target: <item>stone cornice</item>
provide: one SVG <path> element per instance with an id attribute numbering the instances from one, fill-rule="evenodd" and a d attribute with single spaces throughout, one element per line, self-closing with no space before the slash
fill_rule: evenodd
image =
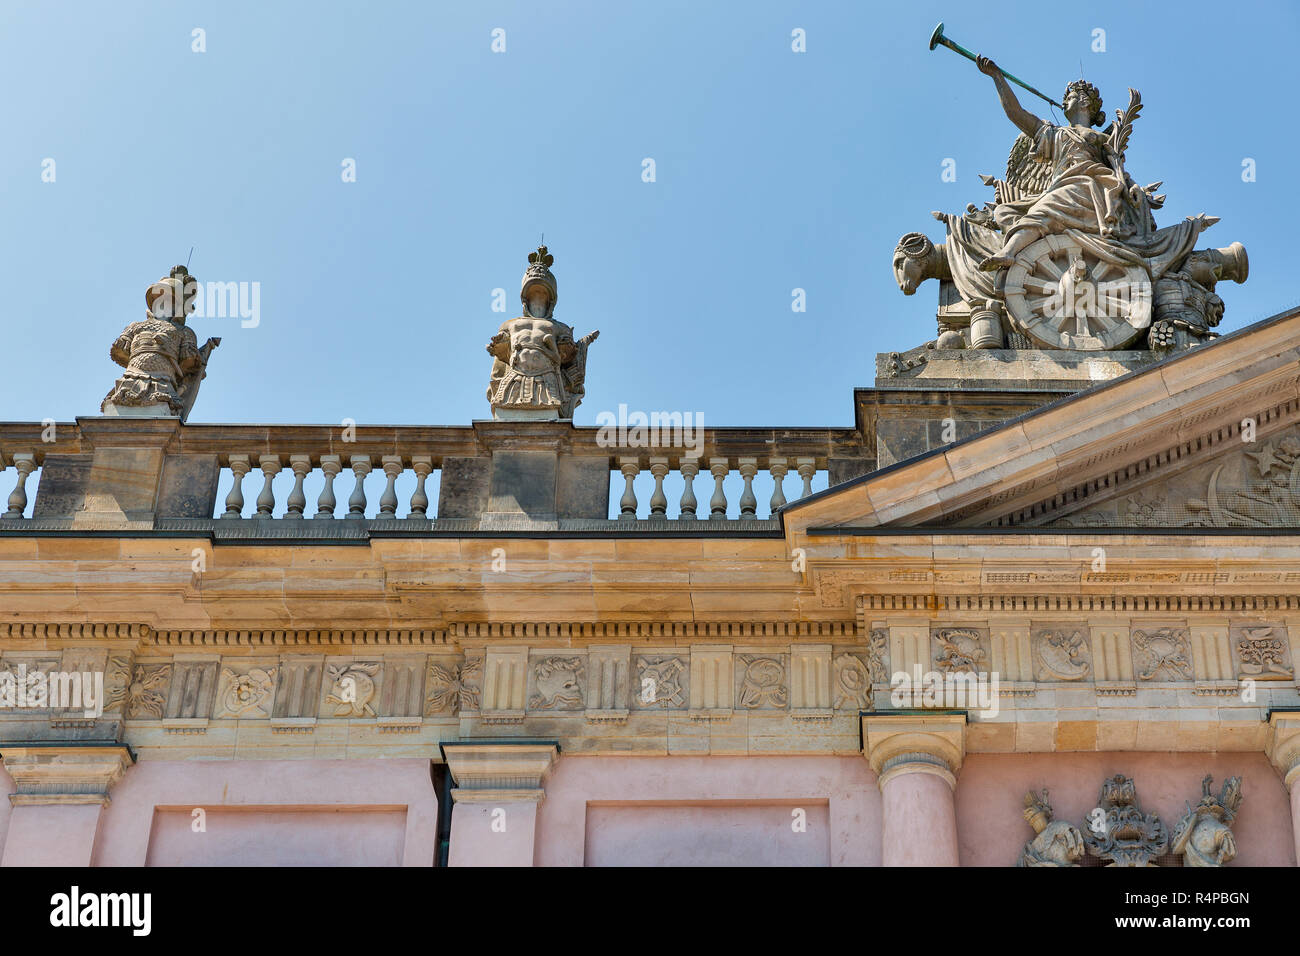
<path id="1" fill-rule="evenodd" d="M 109 804 L 109 789 L 136 761 L 126 746 L 92 746 L 68 744 L 52 745 L 3 746 L 0 751 L 4 767 L 15 780 L 16 792 L 10 795 L 12 805 Z"/>
<path id="2" fill-rule="evenodd" d="M 539 802 L 544 798 L 544 782 L 559 757 L 559 746 L 553 742 L 469 742 L 444 744 L 443 750 L 447 765 L 457 786 L 452 791 L 453 800 L 474 803 L 512 801 Z"/>

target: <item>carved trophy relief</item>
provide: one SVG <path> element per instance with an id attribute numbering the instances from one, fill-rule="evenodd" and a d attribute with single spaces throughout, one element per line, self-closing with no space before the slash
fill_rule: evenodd
<path id="1" fill-rule="evenodd" d="M 381 661 L 327 666 L 327 675 L 332 684 L 324 701 L 335 706 L 334 717 L 364 718 L 378 716 L 373 704 L 377 691 L 375 676 L 381 668 Z"/>
<path id="2" fill-rule="evenodd" d="M 277 667 L 246 666 L 241 668 L 227 666 L 222 669 L 221 680 L 214 717 L 218 719 L 229 718 L 262 718 L 271 716 L 272 695 Z"/>
<path id="3" fill-rule="evenodd" d="M 1059 627 L 1036 629 L 1032 639 L 1032 648 L 1037 671 L 1037 679 L 1044 681 L 1080 681 L 1088 679 L 1092 672 L 1086 625 L 1077 628 Z"/>
<path id="4" fill-rule="evenodd" d="M 1170 681 L 1192 680 L 1191 653 L 1188 632 L 1185 627 L 1170 626 L 1154 628 L 1134 629 L 1131 636 L 1136 677 L 1143 681 L 1163 680 Z"/>
<path id="5" fill-rule="evenodd" d="M 753 655 L 737 655 L 737 665 L 741 670 L 741 679 L 737 694 L 738 706 L 747 709 L 783 709 L 789 704 L 789 692 L 785 681 L 786 667 L 782 656 L 769 657 Z"/>
<path id="6" fill-rule="evenodd" d="M 528 708 L 536 710 L 581 710 L 584 706 L 585 665 L 582 657 L 567 657 L 553 656 L 539 660 L 534 666 L 534 693 L 529 697 Z"/>
<path id="7" fill-rule="evenodd" d="M 874 702 L 871 691 L 872 679 L 869 666 L 859 655 L 851 653 L 842 653 L 833 660 L 834 710 L 874 710 Z"/>
<path id="8" fill-rule="evenodd" d="M 682 657 L 670 655 L 639 655 L 636 659 L 636 683 L 632 690 L 632 707 L 636 709 L 684 709 L 688 703 L 688 690 L 689 672 Z"/>
<path id="9" fill-rule="evenodd" d="M 944 627 L 931 629 L 932 638 L 936 647 L 935 666 L 941 671 L 948 674 L 967 673 L 977 673 L 988 668 L 988 634 L 986 629 L 970 627 Z"/>
<path id="10" fill-rule="evenodd" d="M 1080 830 L 1068 822 L 1053 819 L 1053 812 L 1048 800 L 1048 792 L 1045 788 L 1040 794 L 1032 790 L 1025 795 L 1024 817 L 1036 834 L 1033 840 L 1026 844 L 1016 865 L 1020 867 L 1078 867 L 1085 853 L 1085 844 Z"/>
<path id="11" fill-rule="evenodd" d="M 459 663 L 446 666 L 431 657 L 428 665 L 425 716 L 447 713 L 458 715 L 462 710 L 477 711 L 479 703 L 477 683 L 482 677 L 482 660 L 478 658 L 468 658 Z"/>
<path id="12" fill-rule="evenodd" d="M 1196 808 L 1187 803 L 1187 811 L 1176 826 L 1171 845 L 1171 851 L 1182 857 L 1184 866 L 1195 867 L 1222 867 L 1236 857 L 1237 849 L 1230 827 L 1234 821 L 1243 798 L 1240 777 L 1235 776 L 1226 780 L 1218 795 L 1212 794 L 1213 775 L 1206 775 L 1202 782 L 1202 797 Z"/>

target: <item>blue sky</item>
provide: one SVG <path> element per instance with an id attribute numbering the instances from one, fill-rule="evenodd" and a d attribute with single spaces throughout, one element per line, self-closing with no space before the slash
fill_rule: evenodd
<path id="1" fill-rule="evenodd" d="M 504 317 L 492 310 L 492 289 L 503 287 L 513 316 L 526 255 L 545 231 L 560 289 L 558 315 L 581 334 L 598 327 L 579 425 L 616 406 L 701 412 L 707 425 L 851 425 L 853 387 L 872 384 L 875 352 L 913 347 L 934 336 L 934 283 L 907 299 L 896 289 L 888 263 L 897 237 L 915 228 L 942 237 L 930 209 L 956 211 L 990 197 L 977 174 L 1001 172 L 1015 131 L 1001 114 L 991 82 L 950 51 L 925 49 L 933 25 L 1054 96 L 1082 70 L 1101 90 L 1110 113 L 1137 87 L 1146 105 L 1129 149 L 1128 166 L 1139 183 L 1165 180 L 1162 226 L 1201 211 L 1222 217 L 1208 244 L 1245 243 L 1252 262 L 1249 283 L 1223 286 L 1227 332 L 1293 305 L 1296 128 L 1284 109 L 1300 24 L 1293 5 L 1092 3 L 995 5 L 741 2 L 573 3 L 4 2 L 0 7 L 0 281 L 6 305 L 0 421 L 92 416 L 118 373 L 107 348 L 124 325 L 143 316 L 143 289 L 195 249 L 190 269 L 203 281 L 260 282 L 260 324 L 244 329 L 238 319 L 195 319 L 198 337 L 222 336 L 191 421 L 460 424 L 488 416 L 486 342 Z M 791 312 L 793 288 L 806 289 L 807 312 Z M 793 29 L 806 30 L 807 53 L 791 52 Z M 957 182 L 940 181 L 945 158 L 956 160 Z M 343 159 L 356 160 L 356 183 L 341 181 Z M 506 52 L 491 52 L 493 29 L 505 29 Z M 1255 160 L 1257 181 L 1242 182 L 1242 159 Z M 656 160 L 656 182 L 641 181 L 645 157 Z M 1106 53 L 1092 52 L 1095 28 L 1106 30 Z M 192 52 L 194 28 L 205 30 L 206 53 Z M 42 161 L 54 159 L 55 182 L 42 182 Z"/>

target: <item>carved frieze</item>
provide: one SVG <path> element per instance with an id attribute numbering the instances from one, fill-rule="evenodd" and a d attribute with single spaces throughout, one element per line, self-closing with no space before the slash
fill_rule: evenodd
<path id="1" fill-rule="evenodd" d="M 247 719 L 270 718 L 273 707 L 273 692 L 277 666 L 266 666 L 265 662 L 255 661 L 232 661 L 223 664 L 216 699 L 216 708 L 213 716 L 218 719 Z"/>
<path id="2" fill-rule="evenodd" d="M 1035 678 L 1040 681 L 1084 681 L 1092 678 L 1092 670 L 1088 639 L 1089 628 L 1085 623 L 1077 626 L 1064 625 L 1035 628 L 1032 638 Z"/>
<path id="3" fill-rule="evenodd" d="M 132 719 L 162 720 L 168 696 L 168 687 L 172 672 L 172 664 L 163 662 L 137 662 L 132 670 L 130 682 L 125 694 L 125 718 Z"/>
<path id="4" fill-rule="evenodd" d="M 1294 676 L 1294 671 L 1287 628 L 1279 624 L 1237 624 L 1230 627 L 1230 640 L 1237 678 L 1249 678 L 1257 680 L 1291 680 Z"/>
<path id="5" fill-rule="evenodd" d="M 874 704 L 871 692 L 872 679 L 869 666 L 860 655 L 846 652 L 838 655 L 834 661 L 834 710 L 874 710 Z"/>
<path id="6" fill-rule="evenodd" d="M 989 655 L 988 651 L 989 637 L 987 628 L 971 627 L 935 627 L 930 631 L 934 648 L 934 663 L 937 669 L 945 674 L 968 673 L 977 673 L 988 669 Z"/>
<path id="7" fill-rule="evenodd" d="M 749 654 L 741 654 L 736 657 L 737 676 L 739 683 L 737 694 L 737 706 L 744 709 L 785 709 L 789 702 L 789 692 L 786 680 L 786 670 L 785 655 L 766 656 Z"/>
<path id="8" fill-rule="evenodd" d="M 1131 638 L 1133 650 L 1135 676 L 1142 681 L 1162 680 L 1167 681 L 1181 681 L 1192 680 L 1191 652 L 1187 627 L 1182 626 L 1163 626 L 1151 628 L 1137 628 L 1132 630 Z"/>
<path id="9" fill-rule="evenodd" d="M 584 708 L 584 699 L 585 664 L 582 657 L 548 656 L 537 661 L 534 666 L 532 680 L 533 692 L 529 698 L 528 707 L 532 710 L 578 710 Z"/>
<path id="10" fill-rule="evenodd" d="M 689 677 L 685 660 L 680 655 L 637 655 L 635 659 L 636 681 L 631 700 L 632 709 L 683 709 L 688 705 Z"/>
<path id="11" fill-rule="evenodd" d="M 327 691 L 324 701 L 327 707 L 323 716 L 355 718 L 378 717 L 375 705 L 378 688 L 376 678 L 383 663 L 379 661 L 347 662 L 326 663 Z"/>
<path id="12" fill-rule="evenodd" d="M 467 658 L 462 660 L 429 658 L 426 676 L 425 716 L 444 714 L 458 715 L 462 710 L 477 711 L 479 704 L 479 690 L 478 683 L 482 675 L 482 658 Z"/>

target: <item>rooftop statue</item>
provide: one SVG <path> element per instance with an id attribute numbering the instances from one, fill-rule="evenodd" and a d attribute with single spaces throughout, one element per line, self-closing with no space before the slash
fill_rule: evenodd
<path id="1" fill-rule="evenodd" d="M 572 327 L 554 319 L 553 314 L 558 298 L 557 282 L 549 269 L 555 258 L 542 246 L 528 256 L 529 264 L 521 282 L 522 316 L 505 321 L 486 346 L 494 361 L 486 395 L 496 420 L 547 420 L 570 419 L 585 394 L 584 384 L 587 348 L 600 335 L 595 331 L 575 341 Z"/>
<path id="2" fill-rule="evenodd" d="M 141 417 L 178 417 L 184 422 L 193 407 L 211 352 L 220 342 L 220 338 L 211 338 L 200 348 L 195 333 L 185 323 L 186 315 L 194 311 L 198 282 L 184 266 L 176 265 L 168 276 L 151 285 L 146 291 L 147 313 L 145 319 L 128 325 L 111 346 L 110 358 L 126 369 L 101 404 L 102 414 Z"/>
<path id="3" fill-rule="evenodd" d="M 1159 229 L 1152 212 L 1164 205 L 1158 182 L 1139 187 L 1125 168 L 1126 147 L 1142 108 L 1140 93 L 1130 88 L 1128 106 L 1106 127 L 1100 91 L 1082 78 L 1068 84 L 1060 105 L 1066 122 L 1055 126 L 1023 108 L 1007 81 L 1025 86 L 986 57 L 971 54 L 942 36 L 942 23 L 931 39 L 971 58 L 994 83 L 1004 113 L 1020 132 L 1011 149 L 1004 179 L 981 177 L 996 193 L 981 209 L 970 203 L 963 214 L 933 213 L 946 226 L 947 240 L 937 245 L 921 232 L 906 234 L 896 248 L 892 264 L 899 287 L 910 296 L 927 277 L 951 282 L 970 314 L 966 329 L 951 312 L 941 319 L 937 348 L 1032 348 L 1088 350 L 1185 348 L 1212 337 L 1225 308 L 1214 287 L 1221 280 L 1246 281 L 1248 258 L 1240 242 L 1221 249 L 1195 249 L 1201 234 L 1219 219 L 1201 214 Z"/>

